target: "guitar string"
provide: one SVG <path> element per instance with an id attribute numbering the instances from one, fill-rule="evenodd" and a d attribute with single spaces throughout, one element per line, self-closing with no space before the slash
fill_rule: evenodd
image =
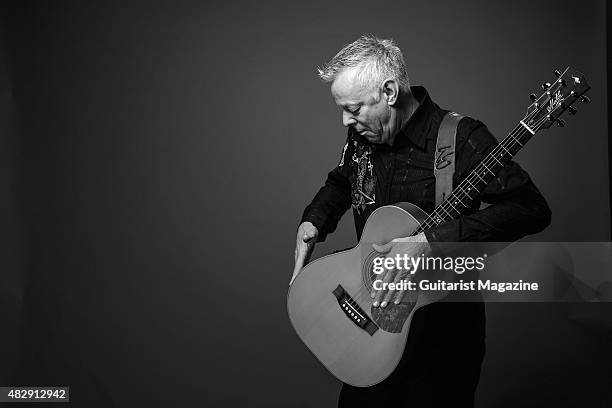
<path id="1" fill-rule="evenodd" d="M 517 133 L 517 127 L 520 131 L 520 126 L 516 126 L 511 133 L 510 131 L 509 137 L 503 140 L 505 141 L 509 139 L 512 141 L 513 145 L 508 147 L 511 149 L 516 146 L 516 143 L 521 144 L 519 141 L 522 135 Z M 492 160 L 489 159 L 490 156 L 502 151 L 497 147 L 501 145 L 500 143 L 492 150 L 482 163 L 485 167 L 489 163 L 490 169 L 495 170 L 494 163 L 492 166 Z M 435 212 L 442 208 L 443 208 L 444 203 L 443 203 L 431 214 L 435 216 Z M 363 288 L 369 292 L 371 291 L 364 282 Z M 368 276 L 368 281 L 371 281 L 373 278 L 373 276 Z M 469 174 L 476 172 L 480 164 L 475 167 L 475 171 Z M 466 194 L 472 201 L 473 198 Z M 447 211 L 445 212 L 449 215 L 452 215 Z M 456 208 L 452 210 L 458 212 Z M 362 292 L 360 291 L 359 295 L 362 295 Z M 503 157 L 502 160 L 506 160 Z M 505 153 L 508 154 L 510 153 Z M 434 217 L 429 217 L 432 218 Z"/>
<path id="2" fill-rule="evenodd" d="M 493 174 L 491 170 L 495 171 L 495 165 L 490 157 L 502 151 L 499 148 L 504 141 L 510 140 L 512 144 L 509 149 L 516 147 L 516 144 L 523 145 L 520 141 L 525 131 L 523 130 L 517 134 L 517 127 L 520 131 L 522 129 L 518 126 L 510 132 L 509 137 L 506 138 L 489 153 L 483 162 L 479 163 L 473 171 L 468 175 L 467 179 L 478 172 L 481 165 L 488 169 Z M 440 208 L 444 209 L 444 204 L 448 201 L 445 201 L 439 206 L 433 212 L 415 231 L 414 235 L 422 229 L 423 225 L 428 223 L 436 217 L 440 218 L 438 215 Z M 355 296 L 361 300 L 365 300 L 365 295 L 370 296 L 371 291 L 365 283 L 362 283 L 362 286 Z M 477 187 L 479 183 L 484 182 L 485 181 L 481 178 L 481 182 L 475 181 L 476 185 L 474 188 L 479 194 L 480 192 Z M 373 277 L 369 272 L 368 283 L 373 281 Z M 467 197 L 469 198 L 470 202 L 474 199 L 462 190 Z M 459 214 L 461 213 L 451 205 L 453 211 Z M 452 214 L 445 210 L 446 214 L 452 216 Z M 460 189 L 462 182 L 456 189 Z M 501 161 L 506 159 L 500 156 Z M 395 282 L 397 274 L 394 278 L 394 282 Z M 489 163 L 490 168 L 486 167 Z"/>
<path id="3" fill-rule="evenodd" d="M 521 139 L 525 134 L 529 135 L 529 132 L 519 123 L 500 144 L 499 142 L 481 163 L 477 164 L 476 168 L 452 191 L 451 196 L 456 195 L 459 202 L 464 208 L 468 208 L 457 194 L 462 193 L 465 200 L 466 196 L 469 201 L 471 201 L 478 197 L 472 198 L 465 190 L 466 187 L 470 192 L 469 183 L 480 195 L 480 192 L 477 187 L 483 180 L 478 174 L 480 171 L 486 178 L 486 171 L 494 175 L 495 166 L 500 165 L 504 168 L 507 164 L 503 164 L 495 158 L 499 154 L 500 160 L 506 160 L 506 155 L 510 155 L 510 160 L 516 153 L 512 154 L 502 145 L 510 138 L 514 146 L 509 146 L 509 149 L 513 149 L 518 144 L 520 145 L 519 150 L 523 147 L 536 132 L 540 130 L 540 126 L 550 119 L 545 115 L 532 129 L 533 133 L 528 139 L 521 143 Z M 439 224 L 436 220 L 444 220 L 440 215 L 440 210 L 453 217 L 462 213 L 450 202 L 452 201 L 448 199 L 444 201 L 425 219 L 420 228 L 415 231 L 415 235 L 423 229 Z M 540 110 L 535 110 L 530 114 L 527 115 L 520 121 L 527 124 Z M 469 179 L 474 174 L 482 181 L 476 181 L 474 186 Z M 518 135 L 513 135 L 517 131 L 517 127 L 520 131 Z M 488 185 L 488 181 L 483 187 L 484 188 Z M 454 205 L 459 205 L 456 200 Z M 452 212 L 458 213 L 453 216 Z M 540 106 L 547 106 L 545 103 Z"/>
<path id="4" fill-rule="evenodd" d="M 529 140 L 522 140 L 522 138 L 527 132 L 520 126 L 516 126 L 510 134 L 489 153 L 483 162 L 479 163 L 466 179 L 469 179 L 470 176 L 477 173 L 479 168 L 483 167 L 488 170 L 492 174 L 496 174 L 492 171 L 499 171 L 494 168 L 498 165 L 503 167 L 508 164 L 503 164 L 493 157 L 499 153 L 500 160 L 505 160 L 507 159 L 506 155 L 510 155 L 510 159 L 515 153 L 513 154 L 508 151 L 509 148 L 511 150 L 515 148 L 517 144 L 522 148 Z M 451 201 L 445 201 L 427 218 L 430 222 L 436 215 L 440 208 L 444 209 L 446 213 L 452 217 L 454 216 L 443 208 L 445 204 Z M 534 128 L 537 132 L 541 125 L 549 119 L 545 117 L 538 122 Z M 456 190 L 461 190 L 470 201 L 474 199 L 461 188 L 462 181 Z M 503 146 L 508 139 L 511 144 L 507 149 Z M 452 204 L 450 206 L 453 212 L 460 213 Z M 364 283 L 363 289 L 368 292 L 372 292 Z M 481 182 L 485 182 L 481 178 L 480 182 L 476 181 L 476 187 Z M 359 290 L 359 295 L 363 296 L 363 290 Z M 373 280 L 373 276 L 369 275 L 369 281 Z M 528 115 L 523 119 L 527 121 L 530 115 Z M 462 201 L 458 198 L 464 207 L 467 207 Z M 418 230 L 423 228 L 422 227 L 425 223 L 424 221 Z M 479 194 L 481 192 L 475 187 L 474 187 Z M 520 130 L 517 134 L 517 127 Z M 394 276 L 394 281 L 397 279 Z M 533 114 L 536 114 L 535 110 Z M 502 152 L 503 149 L 505 153 Z"/>
<path id="5" fill-rule="evenodd" d="M 508 147 L 511 149 L 515 147 L 517 143 L 522 148 L 528 141 L 528 140 L 523 143 L 520 142 L 521 137 L 530 133 L 521 125 L 517 125 L 502 142 L 496 145 L 487 156 L 483 162 L 479 163 L 476 167 L 457 188 L 453 190 L 453 192 L 459 188 L 476 170 L 480 165 L 488 161 L 492 156 L 502 145 L 506 140 L 510 139 L 513 145 Z M 357 299 L 362 301 L 368 301 L 372 300 L 371 295 L 371 290 L 362 279 L 361 282 L 360 287 L 355 294 L 349 294 L 353 299 Z M 545 116 L 533 127 L 532 131 L 536 132 L 540 130 L 540 126 L 544 124 L 549 119 Z M 444 201 L 435 209 L 433 213 L 428 216 L 428 219 L 435 215 L 437 209 L 442 207 L 447 201 Z M 427 219 L 415 230 L 418 231 L 426 223 Z M 369 271 L 368 274 L 368 280 L 372 281 L 373 277 Z M 529 114 L 521 121 L 528 122 L 529 120 Z M 502 149 L 506 150 L 506 154 L 510 154 L 506 149 L 502 147 Z M 470 196 L 466 194 L 469 199 L 474 200 Z M 538 111 L 533 111 L 534 116 Z M 454 207 L 453 210 L 460 214 Z M 357 303 L 353 307 L 359 307 Z M 513 134 L 517 132 L 518 128 L 518 134 Z M 348 300 L 350 305 L 350 297 Z M 506 166 L 503 164 L 502 168 Z M 479 194 L 481 192 L 477 190 Z M 514 155 L 511 154 L 512 158 Z"/>
<path id="6" fill-rule="evenodd" d="M 487 173 L 495 176 L 497 171 L 496 167 L 501 165 L 500 171 L 507 165 L 500 162 L 505 160 L 514 156 L 503 145 L 507 140 L 511 139 L 512 146 L 507 147 L 512 150 L 518 144 L 522 146 L 527 142 L 521 144 L 521 138 L 527 132 L 519 127 L 520 131 L 518 135 L 512 135 L 512 133 L 492 150 L 482 162 L 478 163 L 472 172 L 451 192 L 451 196 L 440 204 L 421 224 L 421 227 L 427 228 L 439 224 L 438 220 L 443 220 L 445 217 L 442 211 L 451 218 L 462 213 L 455 207 L 460 205 L 467 208 L 461 199 L 467 199 L 469 203 L 478 197 L 469 196 L 473 188 L 478 194 L 482 193 L 479 189 L 479 184 L 483 183 L 483 189 L 491 181 L 487 182 L 478 174 L 488 177 Z M 451 197 L 456 195 L 456 200 L 453 205 Z M 472 180 L 474 175 L 481 180 Z M 464 196 L 459 196 L 460 192 Z"/>

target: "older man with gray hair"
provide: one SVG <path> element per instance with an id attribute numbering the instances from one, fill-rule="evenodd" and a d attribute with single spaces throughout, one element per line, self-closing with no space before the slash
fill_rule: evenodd
<path id="1" fill-rule="evenodd" d="M 339 163 L 328 175 L 327 180 L 304 211 L 296 239 L 294 277 L 308 261 L 315 245 L 336 229 L 338 221 L 348 209 L 352 208 L 358 240 L 368 217 L 378 207 L 399 202 L 412 202 L 430 214 L 434 209 L 435 195 L 434 161 L 437 135 L 442 119 L 450 111 L 442 109 L 432 101 L 425 88 L 410 84 L 402 52 L 392 40 L 366 35 L 347 45 L 319 70 L 320 79 L 331 84 L 331 94 L 342 111 L 342 121 L 348 132 Z M 447 407 L 472 407 L 485 349 L 485 311 L 482 302 L 466 303 L 435 303 L 419 309 L 413 317 L 410 334 L 402 360 L 392 375 L 380 384 L 364 389 L 343 384 L 339 400 L 339 407 L 353 407 L 389 403 L 394 406 Z M 488 241 L 512 241 L 540 231 L 550 223 L 550 211 L 546 202 L 524 170 L 511 161 L 484 190 L 479 198 L 470 202 L 460 216 L 451 221 L 429 228 L 414 236 L 396 239 L 383 245 L 374 245 L 375 250 L 391 258 L 396 254 L 425 252 L 432 242 Z M 454 186 L 458 184 L 498 143 L 483 123 L 465 116 L 458 124 L 456 133 Z M 372 290 L 373 306 L 385 308 L 391 302 L 400 303 L 403 292 Z M 491 205 L 480 209 L 481 200 Z"/>

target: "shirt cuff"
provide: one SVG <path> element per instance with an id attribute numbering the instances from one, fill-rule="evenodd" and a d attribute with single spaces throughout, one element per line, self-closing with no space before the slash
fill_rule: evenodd
<path id="1" fill-rule="evenodd" d="M 316 242 L 322 242 L 326 239 L 327 233 L 324 228 L 325 222 L 325 216 L 315 209 L 311 209 L 306 211 L 305 211 L 300 222 L 300 226 L 304 222 L 309 222 L 313 224 L 317 229 L 318 233 Z"/>

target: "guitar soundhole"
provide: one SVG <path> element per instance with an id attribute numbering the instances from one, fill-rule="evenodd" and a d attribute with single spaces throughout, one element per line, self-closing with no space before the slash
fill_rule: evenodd
<path id="1" fill-rule="evenodd" d="M 381 256 L 378 252 L 374 251 L 368 255 L 363 263 L 362 276 L 362 280 L 365 286 L 370 289 L 372 288 L 373 282 L 377 276 L 373 271 L 373 267 L 374 259 Z"/>
<path id="2" fill-rule="evenodd" d="M 409 300 L 411 297 L 407 292 L 398 306 L 392 302 L 384 308 L 370 306 L 370 314 L 373 320 L 379 328 L 387 332 L 394 333 L 400 333 L 405 322 L 414 308 L 415 303 Z M 365 286 L 371 291 L 373 287 L 373 282 L 381 276 L 374 273 L 373 268 L 374 259 L 381 256 L 379 252 L 374 251 L 365 258 L 363 263 L 362 278 Z"/>

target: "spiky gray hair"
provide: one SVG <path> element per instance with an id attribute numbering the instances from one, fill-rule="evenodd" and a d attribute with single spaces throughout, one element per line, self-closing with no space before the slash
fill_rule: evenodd
<path id="1" fill-rule="evenodd" d="M 380 86 L 385 79 L 390 78 L 397 80 L 403 92 L 408 93 L 410 85 L 402 52 L 392 39 L 381 39 L 371 35 L 363 35 L 355 41 L 345 46 L 326 64 L 318 69 L 318 75 L 324 82 L 333 82 L 339 72 L 346 68 L 360 67 L 356 76 L 363 86 L 370 87 Z"/>

